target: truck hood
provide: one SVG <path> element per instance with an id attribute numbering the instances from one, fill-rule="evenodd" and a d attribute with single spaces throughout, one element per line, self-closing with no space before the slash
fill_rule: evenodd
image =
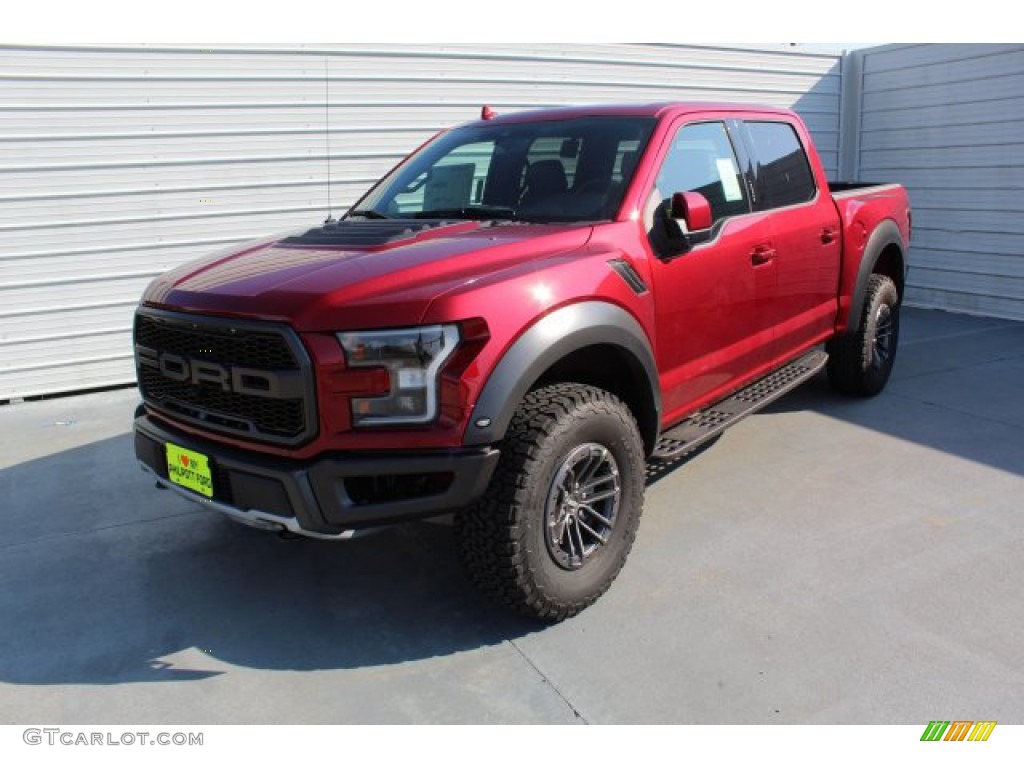
<path id="1" fill-rule="evenodd" d="M 584 247 L 592 231 L 592 225 L 534 224 L 476 222 L 385 221 L 342 221 L 298 235 L 259 242 L 185 264 L 157 278 L 146 290 L 143 302 L 166 309 L 286 322 L 300 331 L 320 331 L 418 324 L 430 302 L 441 294 L 479 278 L 547 256 L 561 254 Z"/>

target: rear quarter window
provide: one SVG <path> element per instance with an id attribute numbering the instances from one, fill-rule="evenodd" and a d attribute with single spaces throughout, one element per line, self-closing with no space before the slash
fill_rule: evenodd
<path id="1" fill-rule="evenodd" d="M 814 198 L 816 191 L 815 183 L 805 151 L 793 126 L 782 122 L 755 122 L 749 121 L 744 124 L 756 166 L 755 181 L 756 209 L 763 210 L 787 206 L 806 202 Z"/>

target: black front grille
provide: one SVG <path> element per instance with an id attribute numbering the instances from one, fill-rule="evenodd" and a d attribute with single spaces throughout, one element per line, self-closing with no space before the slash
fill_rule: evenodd
<path id="1" fill-rule="evenodd" d="M 195 320 L 185 324 L 181 323 L 175 324 L 149 316 L 141 314 L 136 318 L 135 335 L 136 344 L 160 351 L 173 353 L 184 357 L 201 359 L 241 366 L 270 370 L 289 369 L 294 370 L 299 368 L 295 355 L 284 338 L 279 333 L 239 332 L 235 326 L 219 324 L 214 328 Z"/>
<path id="2" fill-rule="evenodd" d="M 212 431 L 244 436 L 264 441 L 295 445 L 309 439 L 315 431 L 315 415 L 311 365 L 296 336 L 287 329 L 255 323 L 245 323 L 165 312 L 143 308 L 135 315 L 135 347 L 150 350 L 150 361 L 153 354 L 174 356 L 172 376 L 153 364 L 141 364 L 137 353 L 137 370 L 141 394 L 148 404 L 172 418 L 200 425 Z M 235 392 L 233 383 L 221 383 L 183 376 L 183 366 L 194 367 L 205 363 L 220 366 L 226 371 L 236 368 L 279 375 L 301 376 L 305 386 L 290 389 L 285 397 L 271 394 Z"/>
<path id="3" fill-rule="evenodd" d="M 233 431 L 249 431 L 246 424 L 252 424 L 256 431 L 267 436 L 295 437 L 305 430 L 303 399 L 278 400 L 226 392 L 220 387 L 207 383 L 198 385 L 170 380 L 154 369 L 143 367 L 140 371 L 140 384 L 144 398 L 167 411 L 201 421 L 213 428 L 221 427 Z"/>

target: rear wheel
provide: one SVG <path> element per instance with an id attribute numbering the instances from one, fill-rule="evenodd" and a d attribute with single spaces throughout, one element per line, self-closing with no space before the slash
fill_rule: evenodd
<path id="1" fill-rule="evenodd" d="M 830 356 L 827 369 L 830 382 L 834 388 L 845 393 L 860 396 L 874 396 L 884 388 L 891 374 L 897 349 L 899 333 L 899 299 L 897 289 L 891 278 L 873 273 L 868 283 L 860 325 L 857 329 L 831 341 L 828 346 Z"/>
<path id="2" fill-rule="evenodd" d="M 579 612 L 599 598 L 621 570 L 635 537 L 642 508 L 645 476 L 643 444 L 635 420 L 627 407 L 611 393 L 583 384 L 557 384 L 530 392 L 519 406 L 510 425 L 495 473 L 484 497 L 456 517 L 456 532 L 460 554 L 469 577 L 484 593 L 522 613 L 549 620 L 561 620 Z"/>

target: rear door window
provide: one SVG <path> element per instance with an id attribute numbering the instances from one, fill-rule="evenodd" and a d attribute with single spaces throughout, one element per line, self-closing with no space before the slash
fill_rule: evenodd
<path id="1" fill-rule="evenodd" d="M 748 142 L 753 155 L 755 170 L 755 210 L 765 210 L 807 202 L 814 198 L 816 193 L 815 183 L 806 154 L 792 125 L 783 122 L 755 121 L 746 121 L 744 125 Z"/>

